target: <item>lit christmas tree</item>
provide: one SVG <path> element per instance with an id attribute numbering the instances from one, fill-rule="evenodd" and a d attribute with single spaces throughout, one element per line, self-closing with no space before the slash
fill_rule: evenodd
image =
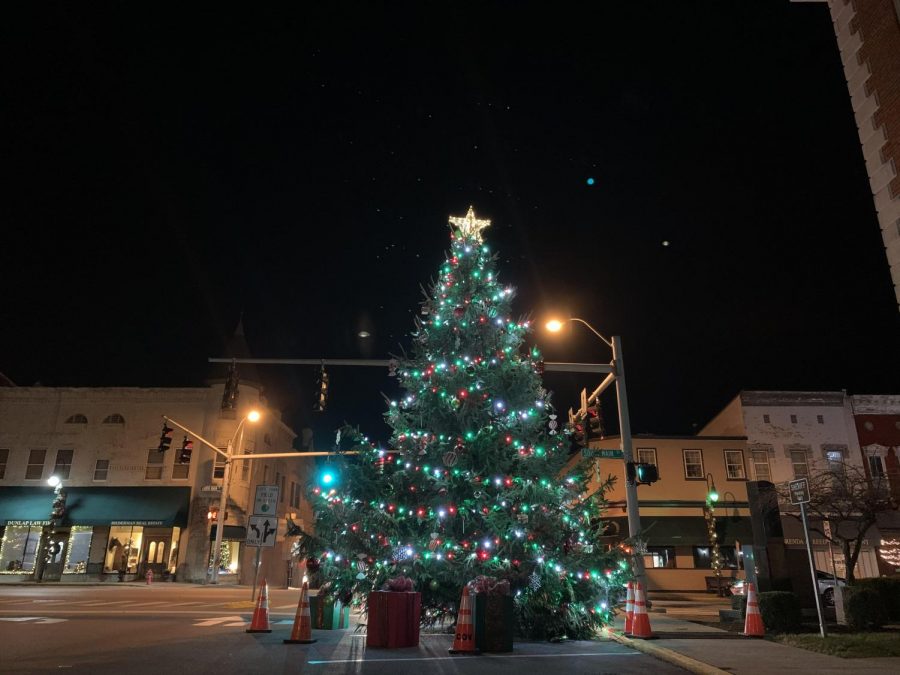
<path id="1" fill-rule="evenodd" d="M 511 318 L 512 288 L 499 282 L 495 259 L 480 234 L 490 221 L 476 219 L 471 208 L 465 218 L 451 218 L 451 249 L 421 310 L 410 355 L 397 359 L 395 371 L 404 393 L 390 404 L 386 419 L 393 431 L 388 448 L 379 448 L 354 431 L 343 430 L 344 438 L 359 455 L 332 458 L 320 472 L 310 494 L 316 514 L 316 533 L 303 533 L 298 550 L 320 561 L 318 576 L 338 596 L 377 590 L 391 577 L 409 575 L 422 595 L 423 623 L 454 619 L 462 588 L 480 574 L 508 581 L 515 603 L 519 634 L 533 638 L 587 638 L 610 618 L 609 606 L 616 600 L 629 574 L 628 564 L 618 550 L 607 551 L 600 543 L 604 488 L 587 498 L 585 467 L 577 475 L 561 476 L 569 454 L 569 439 L 557 430 L 548 394 L 541 383 L 542 361 L 538 348 L 523 349 L 530 321 Z"/>

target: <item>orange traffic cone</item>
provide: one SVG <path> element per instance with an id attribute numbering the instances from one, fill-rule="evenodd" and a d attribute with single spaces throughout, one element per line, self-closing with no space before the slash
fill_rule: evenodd
<path id="1" fill-rule="evenodd" d="M 460 605 L 456 627 L 455 638 L 453 645 L 448 651 L 452 654 L 471 654 L 476 655 L 481 653 L 476 649 L 472 611 L 472 602 L 470 594 L 470 590 L 467 585 L 463 590 Z"/>
<path id="2" fill-rule="evenodd" d="M 308 582 L 304 582 L 301 589 L 301 593 L 290 639 L 282 640 L 286 644 L 309 644 L 317 641 L 311 637 L 311 617 L 308 593 Z"/>
<path id="3" fill-rule="evenodd" d="M 747 584 L 748 591 L 745 624 L 743 635 L 753 637 L 765 637 L 765 630 L 759 607 L 757 594 L 754 586 L 751 582 Z"/>
<path id="4" fill-rule="evenodd" d="M 635 588 L 634 611 L 634 615 L 631 636 L 637 638 L 649 639 L 653 637 L 651 630 L 649 618 L 646 608 L 644 591 L 641 583 L 637 583 Z"/>
<path id="5" fill-rule="evenodd" d="M 634 611 L 634 591 L 633 582 L 629 581 L 626 586 L 627 590 L 626 596 L 625 611 L 626 617 L 625 621 L 624 632 L 626 635 L 631 633 L 633 627 Z"/>
<path id="6" fill-rule="evenodd" d="M 268 633 L 272 632 L 270 626 L 268 612 L 268 592 L 267 583 L 264 578 L 260 585 L 260 594 L 252 618 L 250 627 L 245 632 L 252 633 L 263 632 Z"/>

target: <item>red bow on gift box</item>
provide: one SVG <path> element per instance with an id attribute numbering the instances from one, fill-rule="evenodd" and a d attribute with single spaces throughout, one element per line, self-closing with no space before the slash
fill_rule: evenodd
<path id="1" fill-rule="evenodd" d="M 387 581 L 381 590 L 400 592 L 412 592 L 414 588 L 412 579 L 404 576 L 399 576 Z"/>
<path id="2" fill-rule="evenodd" d="M 510 595 L 510 587 L 508 579 L 499 581 L 495 578 L 480 575 L 470 583 L 475 593 L 484 593 L 488 595 Z"/>

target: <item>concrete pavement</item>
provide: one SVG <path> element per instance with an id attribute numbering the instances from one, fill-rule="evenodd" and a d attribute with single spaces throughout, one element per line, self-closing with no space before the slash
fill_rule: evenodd
<path id="1" fill-rule="evenodd" d="M 888 658 L 844 659 L 784 645 L 763 639 L 745 638 L 738 634 L 659 613 L 649 614 L 652 632 L 660 637 L 650 640 L 629 639 L 621 636 L 625 617 L 616 620 L 616 634 L 609 634 L 613 639 L 689 671 L 706 675 L 722 675 L 726 673 L 741 675 L 761 675 L 769 673 L 815 673 L 819 675 L 845 675 L 849 671 L 855 673 L 900 673 L 900 657 Z"/>

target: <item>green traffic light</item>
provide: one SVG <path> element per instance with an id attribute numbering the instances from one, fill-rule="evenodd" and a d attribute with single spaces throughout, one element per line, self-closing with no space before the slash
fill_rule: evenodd
<path id="1" fill-rule="evenodd" d="M 719 499 L 719 495 L 717 491 L 713 490 L 711 491 L 710 491 L 708 495 L 708 499 L 712 502 L 717 502 Z"/>

